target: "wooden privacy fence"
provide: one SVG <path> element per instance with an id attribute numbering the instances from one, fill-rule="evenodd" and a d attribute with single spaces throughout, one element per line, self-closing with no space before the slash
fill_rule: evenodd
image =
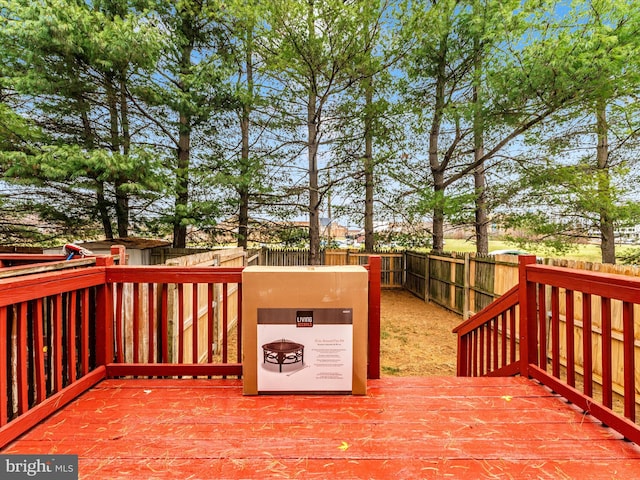
<path id="1" fill-rule="evenodd" d="M 404 288 L 405 270 L 405 252 L 387 252 L 383 251 L 371 253 L 365 253 L 360 250 L 343 249 L 321 250 L 321 264 L 330 266 L 349 265 L 367 265 L 371 256 L 381 257 L 381 284 L 383 288 Z M 309 264 L 309 249 L 287 249 L 261 248 L 259 255 L 259 264 L 267 266 L 303 266 Z"/>
<path id="2" fill-rule="evenodd" d="M 238 314 L 236 298 L 238 294 L 238 284 L 213 284 L 210 299 L 204 285 L 170 283 L 167 287 L 167 291 L 161 293 L 167 297 L 168 360 L 177 363 L 182 358 L 193 358 L 194 351 L 199 364 L 208 361 L 207 353 L 211 350 L 218 356 L 223 354 L 226 336 L 236 326 Z M 135 321 L 140 317 L 147 317 L 150 309 L 160 310 L 160 290 L 149 292 L 150 285 L 126 283 L 118 291 L 122 307 L 118 321 L 118 327 L 122 335 L 119 353 L 128 362 L 134 362 L 134 357 L 146 358 L 150 349 L 147 323 Z M 164 259 L 167 266 L 182 267 L 186 269 L 193 267 L 246 267 L 247 253 L 241 248 L 226 248 L 224 249 L 203 251 L 199 249 L 157 249 L 167 251 L 161 257 L 157 255 L 151 259 Z M 207 324 L 209 311 L 212 312 L 213 337 L 209 339 L 202 335 L 196 338 L 196 349 L 192 339 L 195 330 L 202 330 Z M 178 345 L 178 338 L 186 337 L 184 344 Z M 156 305 L 149 305 L 149 295 L 154 299 Z M 194 330 L 194 320 L 197 326 Z"/>
<path id="3" fill-rule="evenodd" d="M 386 288 L 403 288 L 404 284 L 404 253 L 388 252 L 377 252 L 373 254 L 367 253 L 357 250 L 351 250 L 342 249 L 338 250 L 326 250 L 324 253 L 324 265 L 364 265 L 369 263 L 369 259 L 372 254 L 381 258 L 381 278 L 382 286 Z"/>
<path id="4" fill-rule="evenodd" d="M 310 254 L 308 249 L 280 248 L 262 248 L 259 252 L 259 265 L 270 266 L 301 266 L 309 264 L 309 256 Z M 321 263 L 324 263 L 324 251 L 321 251 Z"/>
<path id="5" fill-rule="evenodd" d="M 479 256 L 474 253 L 443 253 L 438 255 L 421 252 L 406 251 L 404 263 L 406 267 L 404 287 L 418 297 L 442 306 L 467 318 L 481 310 L 513 287 L 518 284 L 518 257 L 513 255 L 497 255 Z M 640 276 L 640 268 L 626 265 L 613 265 L 553 258 L 537 258 L 537 262 L 542 264 L 605 273 L 611 273 L 632 276 Z"/>
<path id="6" fill-rule="evenodd" d="M 405 288 L 423 300 L 435 303 L 459 314 L 465 318 L 481 310 L 517 283 L 517 257 L 511 255 L 479 256 L 468 253 L 458 254 L 454 253 L 437 255 L 406 251 L 406 275 Z"/>
<path id="7" fill-rule="evenodd" d="M 470 253 L 433 255 L 421 252 L 403 251 L 383 251 L 373 253 L 381 258 L 382 288 L 404 288 L 426 301 L 431 301 L 466 317 L 479 311 L 517 283 L 517 257 L 510 255 L 487 256 L 479 257 Z M 306 249 L 266 248 L 259 250 L 259 264 L 269 266 L 299 266 L 308 265 L 310 252 Z M 321 250 L 321 264 L 326 265 L 359 265 L 366 264 L 371 254 L 365 253 L 360 250 L 343 249 Z"/>
<path id="8" fill-rule="evenodd" d="M 179 293 L 179 285 L 173 285 L 169 291 L 169 303 L 168 307 L 169 321 L 169 329 L 172 339 L 169 346 L 170 357 L 174 363 L 178 361 L 176 354 L 181 351 L 188 359 L 193 356 L 192 338 L 194 330 L 192 318 L 197 322 L 201 331 L 207 323 L 209 310 L 213 310 L 213 339 L 212 343 L 207 343 L 207 339 L 200 337 L 197 347 L 199 353 L 197 357 L 200 363 L 208 361 L 207 353 L 210 349 L 217 355 L 226 358 L 227 352 L 224 351 L 227 336 L 237 327 L 239 315 L 237 298 L 239 294 L 239 286 L 236 282 L 230 284 L 214 284 L 211 300 L 204 285 L 199 285 L 194 293 L 194 285 L 184 285 L 182 294 L 184 298 L 182 305 L 178 305 Z M 211 251 L 196 253 L 167 260 L 165 265 L 184 267 L 197 267 L 214 266 L 227 268 L 232 267 L 247 267 L 247 253 L 241 248 L 227 248 Z M 183 333 L 187 339 L 183 350 L 178 347 L 179 328 L 183 328 Z M 180 315 L 189 320 L 180 324 L 179 319 Z M 197 302 L 192 301 L 195 294 Z M 196 315 L 192 314 L 195 307 Z"/>

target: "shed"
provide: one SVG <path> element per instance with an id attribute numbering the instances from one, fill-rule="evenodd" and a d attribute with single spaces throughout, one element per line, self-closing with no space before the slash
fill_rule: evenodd
<path id="1" fill-rule="evenodd" d="M 114 245 L 122 245 L 126 247 L 127 257 L 127 264 L 132 265 L 151 265 L 157 263 L 153 257 L 155 252 L 162 249 L 166 249 L 171 246 L 171 242 L 164 240 L 133 237 L 120 238 L 109 240 L 105 240 L 82 242 L 74 242 L 78 245 L 89 250 L 95 254 L 110 254 L 110 248 Z M 53 254 L 60 253 L 61 247 L 54 249 L 47 249 L 42 253 L 49 254 Z"/>

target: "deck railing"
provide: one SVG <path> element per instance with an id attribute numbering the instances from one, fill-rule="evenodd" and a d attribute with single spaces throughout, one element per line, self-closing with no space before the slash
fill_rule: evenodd
<path id="1" fill-rule="evenodd" d="M 519 374 L 534 378 L 596 418 L 636 443 L 640 444 L 640 427 L 635 423 L 638 393 L 635 318 L 640 310 L 640 278 L 539 265 L 533 256 L 520 256 L 519 285 L 453 330 L 458 336 L 458 376 L 505 375 Z M 623 392 L 614 396 L 612 377 L 612 319 L 619 315 L 622 324 Z M 601 372 L 601 386 L 594 388 L 593 378 L 596 371 Z M 578 312 L 581 318 L 583 335 L 576 335 Z M 600 331 L 601 341 L 595 344 L 592 333 L 596 328 Z"/>
<path id="2" fill-rule="evenodd" d="M 113 263 L 113 257 L 92 258 L 89 266 L 84 262 L 68 263 L 74 268 L 40 273 L 33 273 L 47 270 L 51 265 L 47 263 L 58 259 L 42 259 L 43 263 L 29 264 L 28 273 L 12 270 L 14 277 L 0 279 L 0 446 L 5 444 L 105 377 L 105 344 L 96 340 L 104 337 L 105 314 L 108 297 L 108 288 L 105 282 L 106 263 Z"/>
<path id="3" fill-rule="evenodd" d="M 106 281 L 111 288 L 115 303 L 113 329 L 109 334 L 114 338 L 113 349 L 108 355 L 114 360 L 107 364 L 107 376 L 213 376 L 242 375 L 241 357 L 242 319 L 242 267 L 225 268 L 205 267 L 153 267 L 120 266 L 108 268 Z M 228 337 L 229 317 L 235 316 L 236 328 L 232 346 Z M 218 328 L 222 334 L 223 341 L 218 353 L 212 348 L 217 342 Z M 232 287 L 237 288 L 235 298 L 231 301 L 227 291 Z M 217 326 L 214 320 L 216 308 L 220 311 L 221 324 Z M 234 358 L 230 360 L 229 352 L 231 348 L 235 354 Z M 222 290 L 222 295 L 215 295 L 218 289 Z"/>
<path id="4" fill-rule="evenodd" d="M 197 268 L 169 267 L 145 267 L 114 265 L 114 259 L 125 258 L 124 251 L 115 249 L 114 255 L 93 258 L 89 265 L 77 264 L 78 268 L 23 275 L 0 279 L 0 448 L 105 378 L 128 376 L 171 377 L 180 376 L 242 376 L 242 268 L 201 267 Z M 366 267 L 369 271 L 369 378 L 380 378 L 380 258 L 372 257 Z M 40 270 L 38 263 L 28 267 Z"/>
<path id="5" fill-rule="evenodd" d="M 453 332 L 458 334 L 458 349 L 457 376 L 507 376 L 519 373 L 520 369 L 518 345 L 518 287 L 516 286 L 507 292 L 497 300 L 456 328 Z"/>

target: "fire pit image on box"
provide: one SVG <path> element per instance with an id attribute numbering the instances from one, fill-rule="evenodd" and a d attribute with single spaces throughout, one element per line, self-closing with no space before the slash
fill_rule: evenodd
<path id="1" fill-rule="evenodd" d="M 281 339 L 262 345 L 263 353 L 264 356 L 263 363 L 277 364 L 279 367 L 279 371 L 282 372 L 282 364 L 294 364 L 299 362 L 304 363 L 304 345 L 285 339 Z"/>

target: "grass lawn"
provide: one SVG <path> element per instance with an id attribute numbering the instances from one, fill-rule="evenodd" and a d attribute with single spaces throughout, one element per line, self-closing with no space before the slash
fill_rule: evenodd
<path id="1" fill-rule="evenodd" d="M 565 254 L 551 254 L 545 251 L 527 250 L 531 253 L 543 257 L 549 257 L 562 258 L 595 262 L 601 262 L 601 257 L 600 246 L 592 244 L 578 246 L 573 250 Z M 475 243 L 460 239 L 445 239 L 445 250 L 452 252 L 475 252 Z M 497 241 L 489 241 L 489 251 L 507 249 L 518 249 L 518 247 L 507 242 Z M 628 246 L 616 246 L 616 253 L 619 255 L 629 250 L 637 250 L 638 247 Z"/>

